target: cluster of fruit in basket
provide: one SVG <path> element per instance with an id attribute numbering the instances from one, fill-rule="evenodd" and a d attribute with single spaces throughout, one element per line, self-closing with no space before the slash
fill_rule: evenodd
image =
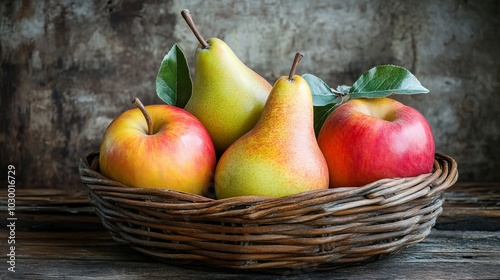
<path id="1" fill-rule="evenodd" d="M 281 197 L 312 190 L 326 189 L 330 187 L 358 187 L 383 178 L 409 177 L 431 172 L 434 161 L 434 140 L 429 124 L 417 110 L 386 97 L 394 93 L 411 94 L 428 92 L 412 74 L 402 67 L 387 65 L 375 67 L 366 72 L 351 86 L 340 86 L 334 89 L 312 74 L 295 75 L 302 54 L 297 53 L 289 73 L 277 79 L 273 86 L 239 60 L 227 44 L 216 38 L 205 40 L 197 30 L 188 11 L 183 9 L 182 15 L 200 43 L 196 50 L 194 75 L 191 82 L 186 61 L 179 47 L 174 45 L 162 62 L 156 81 L 158 96 L 167 103 L 145 106 L 137 99 L 133 101 L 137 108 L 125 111 L 110 124 L 102 139 L 99 162 L 102 174 L 131 187 L 161 188 L 208 196 L 212 189 L 217 199 L 248 195 Z"/>

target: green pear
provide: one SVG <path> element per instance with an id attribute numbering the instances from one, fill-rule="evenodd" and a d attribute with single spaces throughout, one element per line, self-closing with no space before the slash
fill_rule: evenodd
<path id="1" fill-rule="evenodd" d="M 244 64 L 224 41 L 216 38 L 212 38 L 205 41 L 194 24 L 188 10 L 182 10 L 182 15 L 197 38 L 200 44 L 196 50 L 195 59 L 195 70 L 191 97 L 184 109 L 196 116 L 204 125 L 209 133 L 219 156 L 237 139 L 250 130 L 259 119 L 272 86 L 262 77 Z"/>
<path id="2" fill-rule="evenodd" d="M 281 197 L 311 190 L 328 189 L 329 181 L 327 163 L 317 143 L 314 132 L 312 94 L 306 81 L 301 76 L 293 75 L 302 55 L 297 53 L 289 76 L 280 77 L 273 86 L 260 118 L 254 127 L 247 133 L 232 144 L 221 157 L 216 168 L 215 179 L 215 190 L 217 199 L 239 196 L 251 195 Z"/>

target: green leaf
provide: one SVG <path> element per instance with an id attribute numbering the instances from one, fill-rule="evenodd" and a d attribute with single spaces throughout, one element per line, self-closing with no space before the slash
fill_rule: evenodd
<path id="1" fill-rule="evenodd" d="M 373 68 L 364 73 L 352 86 L 350 89 L 351 98 L 368 98 L 385 97 L 394 93 L 401 94 L 410 94 L 427 93 L 430 91 L 422 86 L 415 76 L 406 69 L 402 67 L 393 65 L 381 65 Z"/>
<path id="2" fill-rule="evenodd" d="M 174 44 L 173 46 L 165 56 L 162 61 L 156 79 L 156 91 L 159 98 L 168 104 L 183 108 L 190 98 L 192 89 L 192 83 L 187 62 L 183 52 L 177 44 Z"/>
<path id="3" fill-rule="evenodd" d="M 336 96 L 332 90 L 324 81 L 317 77 L 311 74 L 303 74 L 301 78 L 304 78 L 308 84 L 311 90 L 313 101 L 313 106 L 323 106 L 331 103 L 335 101 Z"/>
<path id="4" fill-rule="evenodd" d="M 332 111 L 345 102 L 350 99 L 361 98 L 370 98 L 385 97 L 394 94 L 410 94 L 427 93 L 430 91 L 422 86 L 415 76 L 406 69 L 402 67 L 393 65 L 381 65 L 373 68 L 363 74 L 352 86 L 340 85 L 334 90 L 319 78 L 311 74 L 306 74 L 302 75 L 309 85 L 313 97 L 314 113 L 314 129 L 317 136 L 325 121 Z"/>
<path id="5" fill-rule="evenodd" d="M 348 94 L 350 92 L 351 86 L 343 85 L 339 85 L 336 90 L 341 93 L 346 94 Z"/>
<path id="6" fill-rule="evenodd" d="M 322 80 L 314 75 L 310 74 L 303 74 L 302 76 L 308 84 L 311 90 L 313 100 L 314 112 L 314 128 L 316 136 L 318 135 L 321 128 L 326 119 L 335 108 L 336 108 L 348 98 L 349 98 L 348 93 L 350 86 L 339 86 L 336 92 L 331 88 Z"/>
<path id="7" fill-rule="evenodd" d="M 323 106 L 314 106 L 314 128 L 316 136 L 318 135 L 320 130 L 323 125 L 323 124 L 332 111 L 336 109 L 336 107 L 338 107 L 335 103 L 331 103 Z"/>

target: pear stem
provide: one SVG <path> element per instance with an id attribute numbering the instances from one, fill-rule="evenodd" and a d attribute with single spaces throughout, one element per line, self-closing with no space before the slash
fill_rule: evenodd
<path id="1" fill-rule="evenodd" d="M 147 111 L 145 107 L 142 103 L 138 98 L 135 98 L 132 102 L 132 104 L 136 106 L 143 114 L 146 120 L 148 128 L 148 135 L 153 135 L 154 131 L 153 130 L 153 123 L 151 117 Z"/>
<path id="2" fill-rule="evenodd" d="M 295 72 L 298 65 L 300 61 L 303 57 L 303 55 L 302 54 L 297 52 L 294 59 L 289 75 L 288 79 L 291 81 L 295 80 L 294 79 Z"/>
<path id="3" fill-rule="evenodd" d="M 190 10 L 185 9 L 181 11 L 181 14 L 184 19 L 192 31 L 193 33 L 204 49 L 208 48 L 210 46 L 209 45 L 206 40 L 202 37 L 200 33 L 196 27 L 189 11 Z"/>

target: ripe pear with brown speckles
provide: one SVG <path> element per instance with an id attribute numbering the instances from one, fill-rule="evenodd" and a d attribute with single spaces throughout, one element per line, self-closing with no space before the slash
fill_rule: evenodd
<path id="1" fill-rule="evenodd" d="M 215 176 L 215 191 L 218 199 L 238 196 L 253 195 L 262 196 L 281 197 L 312 190 L 327 189 L 329 184 L 328 170 L 326 161 L 318 146 L 315 136 L 313 125 L 313 108 L 311 91 L 306 81 L 301 77 L 294 74 L 298 63 L 303 56 L 297 53 L 289 76 L 280 77 L 276 82 L 268 98 L 261 116 L 254 127 L 230 146 L 221 157 L 217 166 Z"/>

